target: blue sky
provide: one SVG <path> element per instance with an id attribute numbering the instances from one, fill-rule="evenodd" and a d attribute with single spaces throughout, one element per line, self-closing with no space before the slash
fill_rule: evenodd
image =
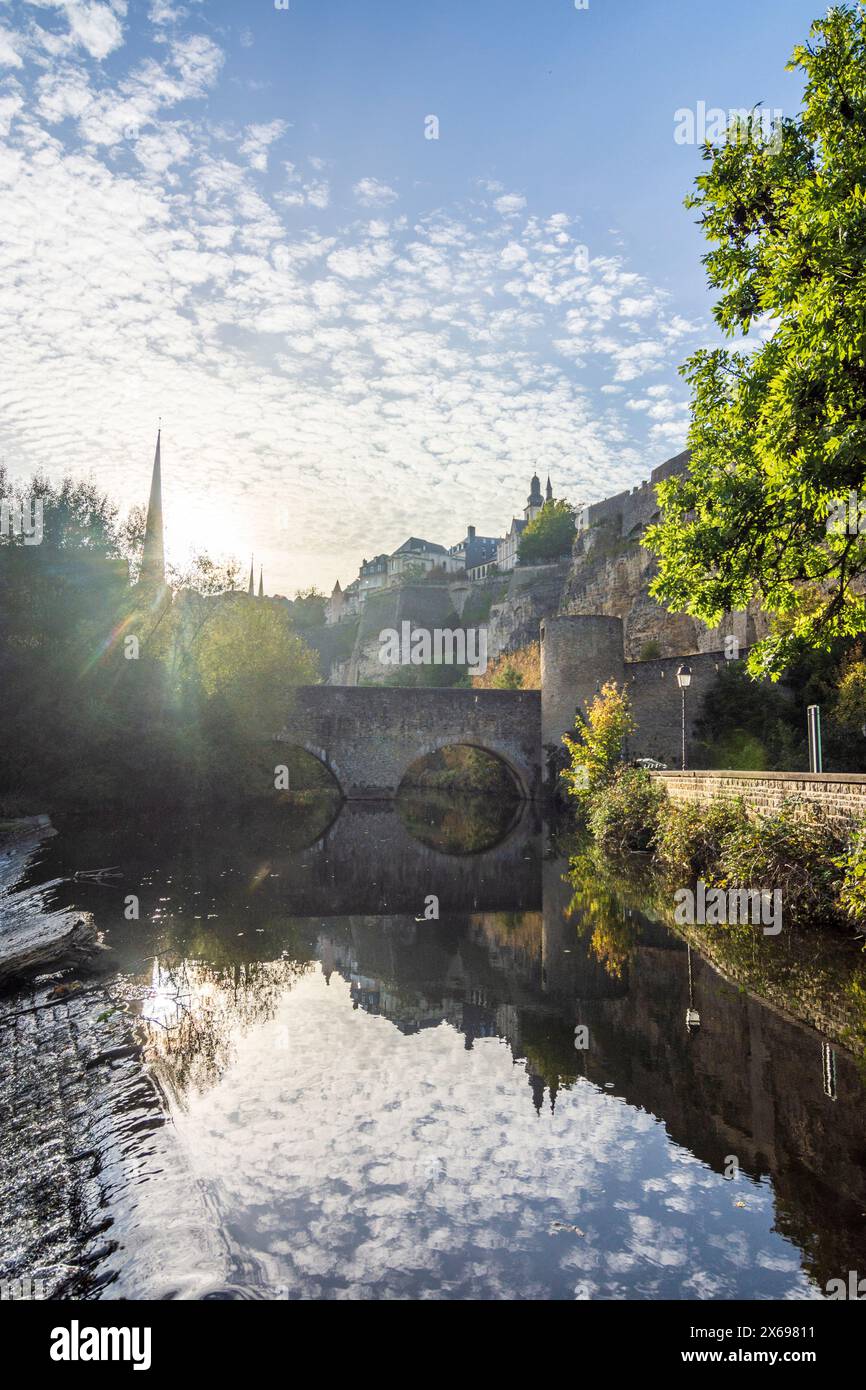
<path id="1" fill-rule="evenodd" d="M 816 0 L 591 0 L 587 11 L 568 0 L 440 0 L 435 4 L 341 0 L 291 0 L 288 12 L 262 3 L 139 0 L 0 0 L 0 452 L 16 477 L 38 467 L 91 475 L 126 507 L 145 500 L 156 422 L 162 416 L 169 551 L 180 561 L 193 546 L 262 560 L 270 593 L 352 579 L 362 555 L 393 549 L 412 533 L 451 545 L 474 523 L 483 534 L 502 534 L 522 506 L 534 467 L 575 503 L 636 483 L 685 442 L 687 394 L 675 368 L 696 347 L 717 341 L 700 258 L 705 246 L 682 201 L 701 165 L 698 148 L 674 141 L 676 110 L 754 105 L 796 113 L 801 87 L 784 63 L 819 11 Z"/>

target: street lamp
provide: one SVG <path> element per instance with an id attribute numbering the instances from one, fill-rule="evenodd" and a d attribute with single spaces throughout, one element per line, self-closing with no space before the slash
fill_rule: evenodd
<path id="1" fill-rule="evenodd" d="M 691 682 L 692 673 L 689 665 L 681 664 L 676 673 L 677 682 L 681 690 L 682 700 L 682 769 L 686 771 L 686 724 L 685 701 L 685 692 Z"/>

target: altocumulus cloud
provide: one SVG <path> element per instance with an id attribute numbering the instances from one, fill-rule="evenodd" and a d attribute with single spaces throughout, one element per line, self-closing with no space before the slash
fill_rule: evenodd
<path id="1" fill-rule="evenodd" d="M 205 106 L 226 79 L 226 52 L 201 29 L 201 10 L 155 0 L 146 13 L 147 41 L 128 46 L 126 5 L 82 0 L 42 0 L 4 11 L 0 37 L 0 188 L 5 214 L 0 246 L 2 453 L 16 475 L 37 467 L 91 473 L 125 505 L 143 501 L 156 416 L 166 425 L 166 484 L 170 547 L 193 539 L 242 554 L 254 546 L 274 588 L 349 578 L 362 553 L 396 546 L 412 532 L 451 543 L 471 520 L 485 533 L 502 533 L 534 467 L 552 474 L 558 494 L 582 501 L 628 485 L 683 442 L 685 417 L 675 366 L 709 331 L 676 315 L 665 293 L 605 247 L 584 248 L 579 220 L 562 210 L 533 210 L 520 190 L 476 182 L 449 205 L 423 210 L 370 169 L 341 173 L 338 160 L 303 156 L 293 147 L 290 117 L 234 126 L 209 120 Z"/>

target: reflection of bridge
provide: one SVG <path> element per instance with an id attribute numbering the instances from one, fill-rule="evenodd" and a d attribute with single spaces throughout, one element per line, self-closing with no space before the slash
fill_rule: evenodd
<path id="1" fill-rule="evenodd" d="M 473 854 L 446 854 L 429 847 L 409 834 L 393 802 L 389 803 L 345 806 L 317 844 L 285 859 L 271 850 L 269 868 L 279 873 L 280 909 L 293 916 L 321 918 L 348 915 L 421 915 L 427 894 L 436 894 L 443 914 L 454 912 L 539 910 L 541 905 L 540 826 L 534 808 L 525 806 L 506 838 L 492 848 Z"/>
<path id="2" fill-rule="evenodd" d="M 346 799 L 378 799 L 394 797 L 408 768 L 421 757 L 453 745 L 468 745 L 495 755 L 509 768 L 522 798 L 533 799 L 541 795 L 541 695 L 539 691 L 308 686 L 294 690 L 290 712 L 279 740 L 301 747 L 316 757 L 331 771 Z"/>

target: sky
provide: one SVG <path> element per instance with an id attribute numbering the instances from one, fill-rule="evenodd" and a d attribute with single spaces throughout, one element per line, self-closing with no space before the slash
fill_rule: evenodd
<path id="1" fill-rule="evenodd" d="M 167 553 L 180 564 L 196 549 L 263 565 L 267 593 L 350 582 L 362 558 L 398 547 L 411 534 L 451 546 L 474 524 L 480 534 L 499 536 L 522 511 L 533 470 L 575 505 L 633 486 L 685 445 L 689 406 L 678 367 L 696 348 L 720 342 L 701 258 L 707 247 L 684 200 L 702 166 L 699 147 L 676 140 L 683 109 L 752 107 L 797 114 L 802 80 L 784 66 L 822 8 L 818 0 L 593 0 L 580 10 L 573 0 L 288 0 L 288 9 L 265 0 L 0 0 L 0 456 L 16 481 L 36 471 L 93 478 L 125 510 L 146 502 L 156 431 L 161 420 Z"/>

